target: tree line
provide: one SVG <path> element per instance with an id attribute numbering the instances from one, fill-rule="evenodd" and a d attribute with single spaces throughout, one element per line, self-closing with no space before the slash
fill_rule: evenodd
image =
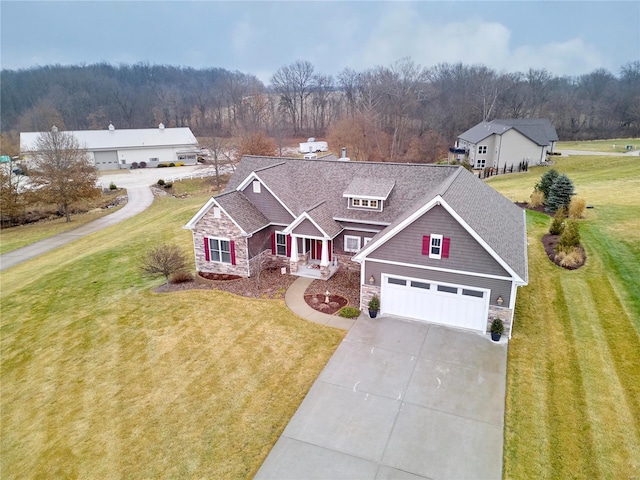
<path id="1" fill-rule="evenodd" d="M 481 121 L 501 118 L 548 117 L 562 140 L 640 137 L 640 60 L 624 64 L 616 74 L 602 68 L 580 76 L 557 76 L 542 68 L 513 73 L 499 72 L 486 66 L 444 63 L 429 67 L 420 66 L 408 57 L 387 66 L 379 66 L 362 71 L 347 68 L 334 77 L 317 71 L 311 62 L 302 60 L 280 67 L 266 85 L 252 74 L 218 68 L 199 69 L 142 63 L 133 65 L 100 64 L 72 66 L 57 65 L 1 71 L 1 95 L 3 151 L 12 146 L 15 151 L 17 131 L 49 131 L 54 124 L 62 130 L 103 129 L 111 122 L 118 128 L 148 128 L 163 123 L 168 127 L 188 126 L 199 137 L 228 137 L 263 132 L 281 144 L 286 138 L 326 137 L 334 149 L 347 145 L 353 159 L 397 161 L 433 161 L 441 157 L 459 134 Z"/>

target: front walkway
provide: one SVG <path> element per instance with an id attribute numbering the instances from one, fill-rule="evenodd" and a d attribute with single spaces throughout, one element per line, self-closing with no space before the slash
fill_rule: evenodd
<path id="1" fill-rule="evenodd" d="M 337 328 L 348 330 L 354 325 L 356 319 L 350 319 L 341 317 L 337 315 L 329 315 L 320 312 L 310 307 L 306 302 L 304 298 L 305 291 L 314 280 L 314 278 L 303 277 L 299 277 L 288 289 L 285 295 L 285 303 L 295 314 L 307 320 L 317 323 Z"/>
<path id="2" fill-rule="evenodd" d="M 488 336 L 446 327 L 385 316 L 373 320 L 363 314 L 359 317 L 314 384 L 256 475 L 255 479 L 449 479 L 458 478 L 499 479 L 502 475 L 502 465 L 507 343 L 493 343 Z M 287 293 L 287 304 L 297 313 L 304 311 L 302 294 L 311 280 L 300 278 Z M 310 311 L 307 319 L 329 325 L 328 315 Z"/>

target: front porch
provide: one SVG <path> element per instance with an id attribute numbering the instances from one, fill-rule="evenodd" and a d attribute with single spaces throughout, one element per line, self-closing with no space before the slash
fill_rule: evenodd
<path id="1" fill-rule="evenodd" d="M 296 276 L 309 278 L 323 280 L 327 280 L 333 276 L 338 271 L 339 267 L 336 262 L 333 262 L 329 265 L 325 267 L 321 266 L 320 261 L 310 260 L 304 264 L 298 263 L 294 270 L 293 262 L 290 262 L 290 274 Z"/>

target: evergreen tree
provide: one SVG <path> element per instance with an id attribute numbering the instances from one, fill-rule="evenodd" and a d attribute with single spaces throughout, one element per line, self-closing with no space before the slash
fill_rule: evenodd
<path id="1" fill-rule="evenodd" d="M 541 176 L 540 182 L 536 185 L 536 189 L 544 193 L 545 199 L 549 199 L 550 190 L 553 184 L 560 174 L 554 169 L 550 169 Z"/>
<path id="2" fill-rule="evenodd" d="M 545 210 L 549 212 L 554 212 L 563 207 L 568 209 L 571 199 L 574 194 L 574 185 L 570 178 L 564 174 L 562 174 L 554 181 L 550 189 L 549 194 L 545 203 Z"/>

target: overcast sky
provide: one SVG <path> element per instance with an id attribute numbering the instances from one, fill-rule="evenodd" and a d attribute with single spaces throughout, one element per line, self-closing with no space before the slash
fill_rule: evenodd
<path id="1" fill-rule="evenodd" d="M 525 71 L 531 68 L 544 68 L 557 75 L 579 75 L 603 67 L 616 75 L 623 64 L 640 59 L 640 1 L 501 1 L 341 2 L 319 1 L 282 2 L 148 1 L 38 2 L 1 0 L 0 4 L 1 22 L 1 66 L 7 69 L 26 68 L 37 65 L 94 63 L 104 61 L 115 64 L 143 62 L 197 67 L 219 67 L 254 74 L 266 83 L 277 68 L 299 59 L 310 61 L 319 73 L 334 75 L 346 67 L 359 71 L 379 65 L 387 66 L 403 57 L 411 57 L 416 63 L 426 67 L 442 63 L 484 64 L 498 71 Z"/>

